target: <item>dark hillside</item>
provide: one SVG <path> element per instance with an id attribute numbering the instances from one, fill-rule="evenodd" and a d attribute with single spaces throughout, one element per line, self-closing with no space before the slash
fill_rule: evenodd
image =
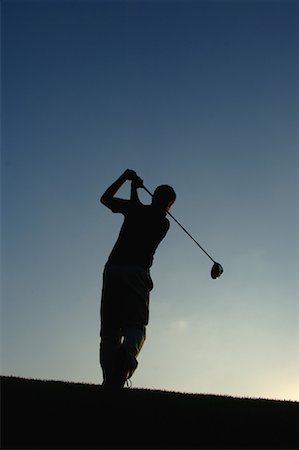
<path id="1" fill-rule="evenodd" d="M 298 436 L 299 402 L 294 402 L 257 399 L 244 399 L 220 396 L 187 394 L 139 389 L 124 389 L 119 392 L 108 392 L 95 385 L 49 381 L 42 381 L 11 377 L 1 377 L 1 429 L 2 449 L 177 449 L 298 449 Z"/>

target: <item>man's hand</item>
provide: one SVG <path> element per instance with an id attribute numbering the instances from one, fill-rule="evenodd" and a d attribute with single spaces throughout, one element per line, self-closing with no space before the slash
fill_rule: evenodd
<path id="1" fill-rule="evenodd" d="M 127 179 L 125 180 L 133 180 L 138 177 L 136 172 L 130 169 L 126 169 L 124 173 L 123 172 L 123 176 Z"/>
<path id="2" fill-rule="evenodd" d="M 124 172 L 123 176 L 127 179 L 125 180 L 131 180 L 134 187 L 138 188 L 143 186 L 143 180 L 139 177 L 135 171 L 128 169 Z"/>
<path id="3" fill-rule="evenodd" d="M 138 176 L 132 180 L 132 187 L 136 188 L 140 188 L 143 187 L 143 180 L 139 177 Z"/>

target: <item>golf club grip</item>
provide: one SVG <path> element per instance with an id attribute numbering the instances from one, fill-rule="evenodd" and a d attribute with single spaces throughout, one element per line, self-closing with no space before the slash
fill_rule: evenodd
<path id="1" fill-rule="evenodd" d="M 181 224 L 168 210 L 167 213 L 181 228 L 195 243 L 215 264 L 216 262 L 203 248 L 192 236 Z M 153 197 L 153 195 L 143 184 L 142 188 L 152 197 Z"/>

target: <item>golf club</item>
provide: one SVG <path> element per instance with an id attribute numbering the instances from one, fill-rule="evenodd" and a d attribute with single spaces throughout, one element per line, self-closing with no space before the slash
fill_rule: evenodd
<path id="1" fill-rule="evenodd" d="M 211 275 L 212 279 L 216 279 L 220 277 L 223 272 L 223 268 L 220 263 L 216 262 L 207 252 L 192 236 L 186 229 L 186 228 L 182 226 L 180 222 L 168 211 L 167 212 L 167 213 L 181 228 L 195 243 L 208 257 L 212 260 L 213 264 L 211 271 Z M 153 195 L 143 184 L 142 187 L 150 196 L 154 196 Z"/>

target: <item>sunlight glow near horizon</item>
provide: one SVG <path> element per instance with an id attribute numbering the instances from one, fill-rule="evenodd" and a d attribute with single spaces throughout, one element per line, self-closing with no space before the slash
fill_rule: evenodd
<path id="1" fill-rule="evenodd" d="M 2 261 L 2 320 L 1 373 L 26 377 L 96 383 L 102 382 L 98 359 L 99 331 L 99 310 L 102 270 L 122 223 L 121 215 L 112 214 L 99 203 L 100 194 L 127 168 L 136 170 L 150 191 L 163 182 L 174 186 L 178 197 L 171 212 L 194 237 L 225 268 L 222 277 L 214 282 L 210 276 L 211 262 L 171 219 L 170 231 L 157 251 L 151 273 L 154 281 L 147 338 L 139 358 L 139 366 L 132 380 L 134 387 L 226 395 L 299 400 L 298 307 L 298 279 L 295 272 L 299 259 L 298 224 L 299 185 L 298 142 L 298 45 L 295 38 L 298 20 L 298 5 L 294 2 L 162 2 L 12 2 L 2 3 L 3 30 Z M 141 200 L 149 204 L 149 196 L 141 191 Z M 128 185 L 119 194 L 128 196 Z"/>

